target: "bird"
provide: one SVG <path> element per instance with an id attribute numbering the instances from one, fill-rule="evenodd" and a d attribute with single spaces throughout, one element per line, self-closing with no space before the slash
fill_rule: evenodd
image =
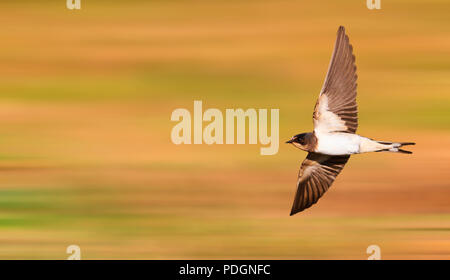
<path id="1" fill-rule="evenodd" d="M 295 197 L 291 211 L 290 216 L 305 210 L 318 202 L 318 201 L 331 186 L 349 159 L 351 155 L 372 152 L 390 152 L 410 154 L 413 152 L 401 149 L 401 147 L 416 144 L 412 142 L 398 142 L 378 141 L 356 134 L 358 123 L 358 111 L 356 99 L 357 93 L 357 79 L 355 59 L 352 46 L 343 26 L 340 26 L 337 32 L 337 37 L 325 80 L 314 108 L 313 116 L 314 132 L 296 134 L 286 142 L 308 153 L 299 170 Z"/>

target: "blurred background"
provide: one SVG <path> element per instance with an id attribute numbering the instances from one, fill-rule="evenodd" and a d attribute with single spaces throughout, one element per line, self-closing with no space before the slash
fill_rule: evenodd
<path id="1" fill-rule="evenodd" d="M 80 246 L 83 259 L 367 259 L 366 248 L 373 244 L 380 246 L 382 259 L 450 259 L 450 33 L 449 2 L 445 0 L 411 0 L 381 1 L 381 10 L 367 10 L 366 0 L 326 1 L 243 0 L 213 1 L 98 1 L 82 0 L 82 10 L 67 10 L 65 0 L 0 2 L 0 4 L 0 203 L 0 259 L 67 259 L 66 247 L 72 244 Z M 414 141 L 413 155 L 378 153 L 353 156 L 334 184 L 317 205 L 297 215 L 288 217 L 295 192 L 298 169 L 306 154 L 283 142 L 295 134 L 312 130 L 312 110 L 324 79 L 339 25 L 344 25 L 354 47 L 358 69 L 358 99 L 360 114 L 359 134 L 381 140 Z M 175 108 L 193 109 L 193 100 L 203 100 L 203 108 L 280 108 L 280 150 L 276 156 L 259 155 L 260 145 L 174 145 L 169 138 L 174 123 L 169 120 Z"/>

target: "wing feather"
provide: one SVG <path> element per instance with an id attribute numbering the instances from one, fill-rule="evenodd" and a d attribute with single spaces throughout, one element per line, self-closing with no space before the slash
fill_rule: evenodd
<path id="1" fill-rule="evenodd" d="M 323 86 L 316 104 L 313 116 L 315 130 L 327 132 L 333 132 L 337 131 L 351 133 L 355 133 L 358 125 L 358 113 L 356 100 L 357 90 L 357 78 L 355 60 L 353 53 L 353 47 L 349 42 L 349 38 L 345 33 L 345 29 L 341 26 L 338 31 L 334 50 L 332 56 L 327 74 Z"/>
<path id="2" fill-rule="evenodd" d="M 291 212 L 291 215 L 302 211 L 310 207 L 317 202 L 330 187 L 339 173 L 343 168 L 350 157 L 349 155 L 341 156 L 332 156 L 314 153 L 309 153 L 308 155 L 301 165 L 297 182 L 297 190 Z"/>

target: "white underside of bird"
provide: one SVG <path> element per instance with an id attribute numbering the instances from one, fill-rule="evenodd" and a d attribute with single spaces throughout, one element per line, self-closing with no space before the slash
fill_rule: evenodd
<path id="1" fill-rule="evenodd" d="M 337 132 L 323 132 L 316 130 L 314 131 L 318 141 L 316 151 L 318 153 L 329 155 L 347 155 L 371 152 L 374 152 L 382 150 L 396 152 L 401 145 L 400 143 L 384 144 L 380 143 L 377 141 L 356 134 Z"/>

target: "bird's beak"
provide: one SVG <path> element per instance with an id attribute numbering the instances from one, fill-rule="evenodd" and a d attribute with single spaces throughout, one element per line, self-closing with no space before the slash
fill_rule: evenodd
<path id="1" fill-rule="evenodd" d="M 286 143 L 292 143 L 294 140 L 294 138 L 291 139 L 285 142 Z"/>

